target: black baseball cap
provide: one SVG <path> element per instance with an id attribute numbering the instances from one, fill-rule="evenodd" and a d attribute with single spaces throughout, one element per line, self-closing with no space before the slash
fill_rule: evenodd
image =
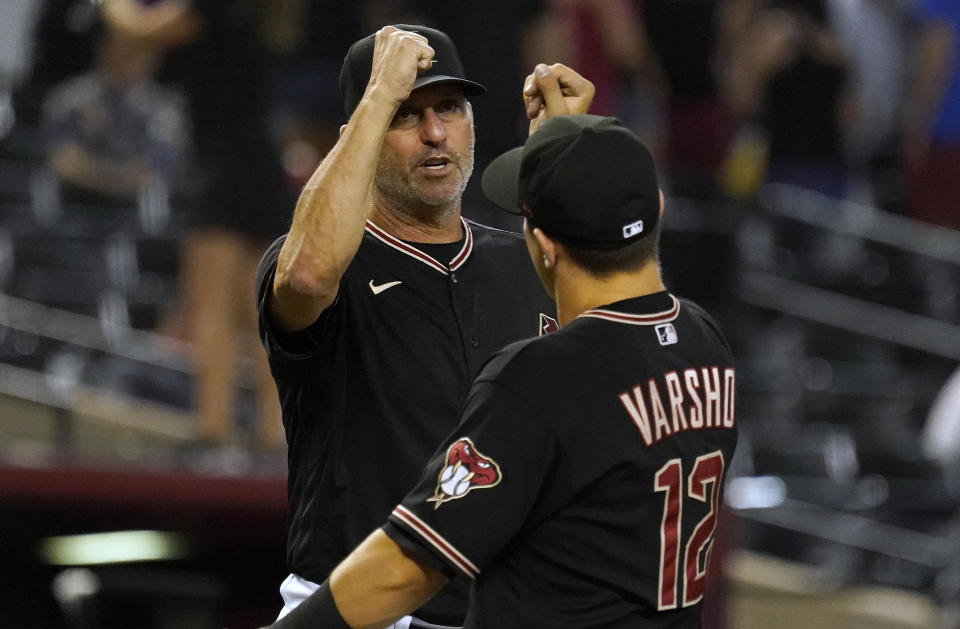
<path id="1" fill-rule="evenodd" d="M 546 120 L 523 146 L 511 150 L 494 159 L 483 172 L 481 184 L 484 194 L 493 202 L 510 213 L 525 216 L 529 223 L 562 242 L 589 249 L 613 249 L 632 242 L 651 232 L 658 222 L 660 214 L 660 191 L 653 157 L 641 140 L 615 118 L 581 114 L 560 116 Z"/>
<path id="2" fill-rule="evenodd" d="M 413 90 L 427 85 L 440 82 L 449 82 L 459 84 L 467 95 L 477 95 L 485 93 L 486 89 L 483 85 L 466 79 L 464 69 L 457 49 L 452 39 L 441 31 L 426 26 L 397 24 L 396 28 L 417 33 L 425 37 L 435 52 L 432 67 L 420 73 L 414 83 Z M 339 78 L 339 84 L 344 107 L 347 117 L 351 115 L 363 96 L 370 78 L 376 33 L 355 42 L 349 49 L 343 61 Z"/>

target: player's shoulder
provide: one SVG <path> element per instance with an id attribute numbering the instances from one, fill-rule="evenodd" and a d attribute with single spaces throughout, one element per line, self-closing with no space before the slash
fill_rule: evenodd
<path id="1" fill-rule="evenodd" d="M 465 219 L 470 227 L 474 244 L 471 256 L 475 263 L 487 271 L 501 276 L 512 277 L 529 281 L 536 276 L 529 259 L 529 254 L 523 234 L 488 226 L 469 219 Z"/>
<path id="2" fill-rule="evenodd" d="M 570 330 L 561 329 L 557 332 L 520 340 L 509 344 L 491 356 L 478 375 L 477 381 L 485 380 L 509 382 L 523 376 L 529 381 L 529 373 L 542 373 L 546 378 L 546 373 L 552 369 L 567 365 L 576 358 L 578 347 L 577 342 L 571 340 Z"/>
<path id="3" fill-rule="evenodd" d="M 704 328 L 707 333 L 712 335 L 722 343 L 725 349 L 729 352 L 731 351 L 730 346 L 720 327 L 712 316 L 701 306 L 690 299 L 678 297 L 681 315 Z"/>
<path id="4" fill-rule="evenodd" d="M 483 224 L 471 219 L 465 218 L 471 230 L 475 245 L 479 249 L 497 248 L 502 249 L 525 250 L 525 242 L 523 234 L 516 232 L 493 227 Z"/>
<path id="5" fill-rule="evenodd" d="M 524 238 L 522 233 L 489 226 L 470 218 L 464 217 L 464 219 L 469 225 L 475 237 L 479 237 L 488 238 L 494 241 L 503 242 L 522 242 Z"/>
<path id="6" fill-rule="evenodd" d="M 520 356 L 524 355 L 527 351 L 530 345 L 537 342 L 542 337 L 534 337 L 513 342 L 507 345 L 496 352 L 488 359 L 478 375 L 477 380 L 495 380 L 506 370 L 514 367 Z"/>
<path id="7" fill-rule="evenodd" d="M 701 306 L 695 302 L 687 298 L 675 296 L 680 305 L 680 312 L 684 311 L 689 315 L 698 319 L 711 321 L 713 320 L 710 314 Z"/>
<path id="8" fill-rule="evenodd" d="M 256 285 L 261 288 L 265 279 L 271 278 L 276 269 L 281 251 L 289 235 L 285 233 L 276 238 L 266 249 L 261 257 L 256 274 Z M 355 258 L 364 255 L 365 252 L 370 251 L 369 245 L 366 245 L 362 242 Z M 352 268 L 352 263 L 348 268 Z"/>

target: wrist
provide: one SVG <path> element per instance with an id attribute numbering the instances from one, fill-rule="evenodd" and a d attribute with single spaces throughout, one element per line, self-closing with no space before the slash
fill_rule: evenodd
<path id="1" fill-rule="evenodd" d="M 357 106 L 357 110 L 372 111 L 389 117 L 391 120 L 403 101 L 391 95 L 385 86 L 375 82 L 371 82 L 367 87 L 360 101 Z"/>
<path id="2" fill-rule="evenodd" d="M 328 579 L 323 582 L 317 590 L 292 611 L 272 625 L 270 629 L 351 629 L 341 615 L 337 608 L 331 592 Z"/>

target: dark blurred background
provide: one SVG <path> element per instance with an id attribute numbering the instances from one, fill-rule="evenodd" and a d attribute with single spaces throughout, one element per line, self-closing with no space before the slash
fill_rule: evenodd
<path id="1" fill-rule="evenodd" d="M 616 115 L 645 138 L 656 154 L 667 198 L 662 266 L 668 287 L 713 311 L 734 347 L 739 377 L 737 412 L 742 437 L 725 495 L 724 524 L 711 556 L 722 565 L 708 603 L 708 628 L 960 628 L 960 4 L 955 0 L 529 0 L 481 3 L 384 0 L 0 0 L 0 629 L 87 629 L 250 628 L 269 623 L 281 607 L 286 469 L 275 393 L 254 331 L 252 275 L 261 251 L 288 225 L 296 195 L 345 123 L 337 83 L 340 61 L 350 43 L 388 23 L 423 23 L 443 29 L 457 41 L 469 77 L 486 85 L 489 93 L 475 99 L 477 173 L 497 154 L 522 142 L 527 130 L 519 88 L 535 63 L 563 61 L 586 75 L 598 88 L 592 113 Z M 463 199 L 466 216 L 501 228 L 519 228 L 487 205 L 474 181 Z"/>

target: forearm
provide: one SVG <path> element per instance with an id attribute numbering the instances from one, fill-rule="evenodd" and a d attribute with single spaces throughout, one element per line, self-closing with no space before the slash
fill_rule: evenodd
<path id="1" fill-rule="evenodd" d="M 289 233 L 279 257 L 274 290 L 273 310 L 281 326 L 290 332 L 307 326 L 334 300 L 341 276 L 357 251 L 372 207 L 372 188 L 381 146 L 388 126 L 397 104 L 372 94 L 359 104 L 337 143 L 323 160 L 304 187 L 298 200 Z"/>
<path id="2" fill-rule="evenodd" d="M 355 629 L 380 629 L 396 619 L 417 609 L 450 581 L 442 572 L 425 563 L 421 563 L 404 553 L 403 549 L 381 530 L 376 530 L 335 569 L 330 578 L 332 592 L 341 615 Z"/>
<path id="3" fill-rule="evenodd" d="M 277 629 L 310 629 L 331 626 L 342 626 L 344 622 L 353 629 L 382 629 L 401 617 L 415 610 L 440 590 L 449 580 L 443 573 L 425 564 L 421 564 L 405 554 L 402 549 L 380 529 L 373 533 L 344 560 L 315 594 L 273 626 Z"/>

